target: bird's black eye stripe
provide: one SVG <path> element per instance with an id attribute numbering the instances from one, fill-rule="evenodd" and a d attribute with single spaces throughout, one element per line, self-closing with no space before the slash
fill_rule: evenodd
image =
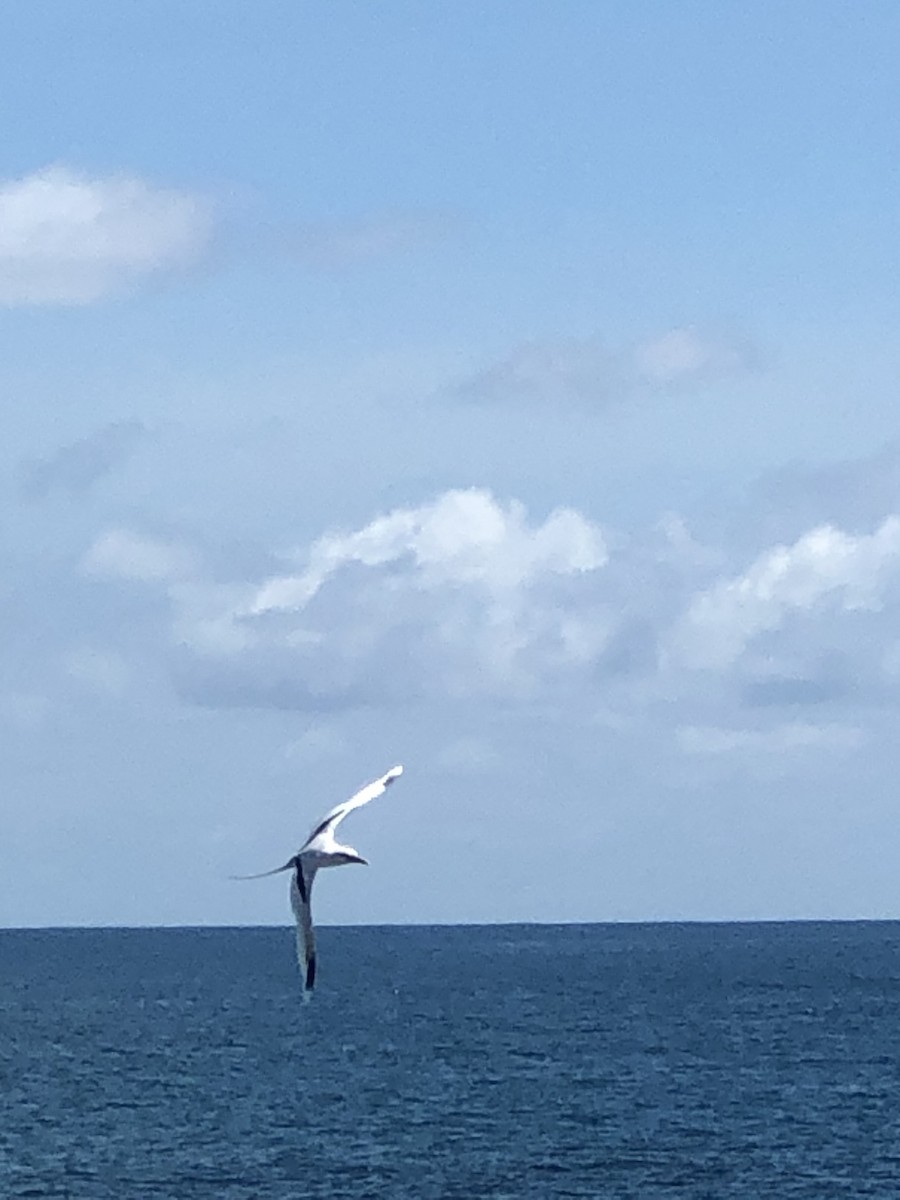
<path id="1" fill-rule="evenodd" d="M 316 967 L 316 959 L 314 954 L 308 960 L 307 964 L 305 986 L 308 991 L 313 989 L 315 981 Z"/>

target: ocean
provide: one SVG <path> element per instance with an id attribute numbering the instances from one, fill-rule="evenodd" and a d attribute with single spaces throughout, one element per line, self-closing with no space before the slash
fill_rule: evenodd
<path id="1" fill-rule="evenodd" d="M 576 1197 L 777 1200 L 900 1196 L 900 922 L 322 928 L 319 983 L 312 1004 L 302 1005 L 291 931 L 282 928 L 0 931 L 0 1197 L 81 1200 L 361 1200 L 510 1200 Z"/>

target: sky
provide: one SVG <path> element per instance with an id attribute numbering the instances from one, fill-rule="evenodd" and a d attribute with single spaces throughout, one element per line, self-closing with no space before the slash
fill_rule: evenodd
<path id="1" fill-rule="evenodd" d="M 0 452 L 0 925 L 282 924 L 290 917 L 283 877 L 238 884 L 228 877 L 281 865 L 327 809 L 398 762 L 404 779 L 341 829 L 372 866 L 325 875 L 316 888 L 322 923 L 900 918 L 900 437 L 900 123 L 900 10 L 894 2 L 649 0 L 306 2 L 35 0 L 0 17 L 0 394 L 5 411 Z"/>

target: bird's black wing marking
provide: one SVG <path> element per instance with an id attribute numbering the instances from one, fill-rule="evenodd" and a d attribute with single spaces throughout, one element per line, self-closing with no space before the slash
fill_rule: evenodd
<path id="1" fill-rule="evenodd" d="M 308 959 L 306 968 L 305 989 L 310 992 L 314 987 L 316 970 L 316 957 L 313 953 Z"/>
<path id="2" fill-rule="evenodd" d="M 314 839 L 326 831 L 339 814 L 336 814 L 323 820 L 313 831 L 309 836 L 307 840 L 307 845 Z"/>
<path id="3" fill-rule="evenodd" d="M 397 774 L 390 773 L 363 788 L 348 800 L 339 805 L 320 821 L 307 838 L 304 848 L 351 812 L 383 792 L 389 785 L 393 783 L 399 774 L 401 769 L 397 769 Z"/>
<path id="4" fill-rule="evenodd" d="M 295 876 L 298 888 L 301 898 L 304 903 L 308 903 L 309 898 L 300 858 L 295 859 Z"/>

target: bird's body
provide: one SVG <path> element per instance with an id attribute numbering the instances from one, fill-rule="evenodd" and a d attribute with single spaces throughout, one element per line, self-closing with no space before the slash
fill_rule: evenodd
<path id="1" fill-rule="evenodd" d="M 316 964 L 315 936 L 311 913 L 311 893 L 314 880 L 318 870 L 344 865 L 367 863 L 352 847 L 341 845 L 334 836 L 336 828 L 348 813 L 381 795 L 392 782 L 402 774 L 403 767 L 397 765 L 376 781 L 367 785 L 346 801 L 336 806 L 319 821 L 300 850 L 283 866 L 261 874 L 270 875 L 292 870 L 290 897 L 297 927 L 297 954 L 303 977 L 303 995 L 308 1000 L 315 984 Z M 241 878 L 257 878 L 263 876 L 247 876 Z"/>

